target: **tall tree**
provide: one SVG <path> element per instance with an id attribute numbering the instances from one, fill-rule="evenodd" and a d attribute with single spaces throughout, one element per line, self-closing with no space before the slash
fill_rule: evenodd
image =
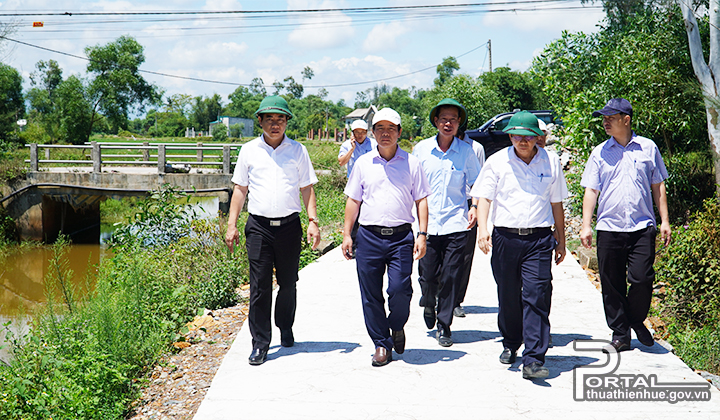
<path id="1" fill-rule="evenodd" d="M 283 81 L 288 93 L 293 97 L 298 99 L 302 97 L 304 91 L 304 87 L 300 84 L 296 82 L 292 76 L 287 76 Z"/>
<path id="2" fill-rule="evenodd" d="M 444 58 L 441 64 L 438 65 L 436 69 L 438 77 L 434 81 L 435 86 L 441 86 L 452 77 L 455 71 L 461 69 L 456 59 L 452 56 L 447 56 L 449 57 Z"/>
<path id="3" fill-rule="evenodd" d="M 197 130 L 209 131 L 209 123 L 216 121 L 223 108 L 222 103 L 222 97 L 216 93 L 209 97 L 203 97 L 199 96 L 195 98 L 192 110 L 191 122 Z"/>
<path id="4" fill-rule="evenodd" d="M 57 104 L 56 91 L 59 85 L 63 82 L 62 71 L 57 62 L 53 60 L 46 61 L 39 61 L 36 65 L 37 70 L 30 75 L 31 87 L 26 96 L 31 108 L 30 115 L 33 120 L 38 123 L 49 137 L 51 142 L 58 139 L 60 126 L 60 115 L 57 111 Z"/>
<path id="5" fill-rule="evenodd" d="M 483 84 L 496 91 L 503 102 L 506 111 L 511 111 L 515 109 L 527 110 L 532 109 L 536 109 L 536 102 L 535 98 L 539 93 L 539 88 L 527 74 L 520 72 L 512 71 L 507 67 L 499 67 L 490 72 L 483 73 L 480 77 Z"/>
<path id="6" fill-rule="evenodd" d="M 256 95 L 266 96 L 267 94 L 266 88 L 265 88 L 263 79 L 258 77 L 254 78 L 253 78 L 249 87 L 250 92 Z"/>
<path id="7" fill-rule="evenodd" d="M 140 74 L 139 69 L 145 60 L 142 46 L 134 38 L 127 36 L 122 36 L 114 41 L 102 46 L 85 47 L 85 53 L 89 60 L 87 71 L 92 77 L 88 89 L 89 95 L 92 99 L 92 113 L 88 135 L 88 140 L 93 125 L 97 120 L 97 113 L 101 112 L 109 121 L 115 130 L 126 127 L 128 113 L 132 110 L 143 111 L 145 106 L 159 100 L 155 87 L 147 82 Z"/>
<path id="8" fill-rule="evenodd" d="M 708 9 L 709 13 L 710 48 L 709 61 L 705 62 L 700 32 L 694 8 L 689 7 L 685 1 L 679 1 L 687 34 L 692 65 L 696 76 L 702 87 L 703 91 L 709 141 L 714 163 L 717 196 L 720 200 L 720 121 L 718 117 L 720 113 L 720 9 L 720 0 L 710 0 Z M 703 5 L 700 2 L 697 6 Z"/>
<path id="9" fill-rule="evenodd" d="M 13 133 L 17 128 L 16 122 L 25 116 L 25 110 L 22 92 L 22 78 L 19 72 L 14 68 L 0 62 L 0 139 L 5 140 L 10 138 L 14 138 Z"/>
<path id="10" fill-rule="evenodd" d="M 55 112 L 59 121 L 58 139 L 73 144 L 81 144 L 87 140 L 89 136 L 93 112 L 91 103 L 87 95 L 87 91 L 82 81 L 79 77 L 72 75 L 58 85 L 55 94 L 56 102 L 56 107 Z"/>

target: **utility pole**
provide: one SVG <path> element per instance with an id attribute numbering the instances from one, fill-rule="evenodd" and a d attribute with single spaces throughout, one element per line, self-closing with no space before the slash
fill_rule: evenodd
<path id="1" fill-rule="evenodd" d="M 488 46 L 489 64 L 489 72 L 492 72 L 492 54 L 491 41 L 489 38 L 488 42 Z"/>

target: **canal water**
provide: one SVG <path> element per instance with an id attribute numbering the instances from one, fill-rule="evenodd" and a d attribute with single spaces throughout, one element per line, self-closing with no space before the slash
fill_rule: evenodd
<path id="1" fill-rule="evenodd" d="M 29 247 L 19 247 L 4 257 L 0 256 L 0 326 L 10 322 L 10 330 L 23 332 L 34 312 L 46 301 L 45 280 L 50 272 L 53 253 L 52 246 Z M 80 294 L 93 287 L 99 265 L 103 258 L 110 258 L 110 252 L 106 245 L 112 234 L 112 229 L 101 231 L 98 244 L 73 244 L 68 246 L 66 256 L 68 267 L 73 273 L 71 282 Z M 198 218 L 207 218 L 216 217 L 218 211 L 219 201 L 217 197 L 201 197 L 192 199 L 191 204 Z M 6 344 L 4 328 L 0 328 L 0 347 Z M 7 347 L 0 350 L 0 360 L 7 360 Z"/>

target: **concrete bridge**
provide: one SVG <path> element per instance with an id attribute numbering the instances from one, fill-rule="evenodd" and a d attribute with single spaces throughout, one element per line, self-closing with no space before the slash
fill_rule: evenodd
<path id="1" fill-rule="evenodd" d="M 21 238 L 53 242 L 60 233 L 67 234 L 77 243 L 97 242 L 100 234 L 100 216 L 99 205 L 102 200 L 127 196 L 144 196 L 166 184 L 193 195 L 219 197 L 221 211 L 227 212 L 232 191 L 231 174 L 231 156 L 235 155 L 239 145 L 216 145 L 164 143 L 153 144 L 147 143 L 103 143 L 93 142 L 87 145 L 74 146 L 66 145 L 27 145 L 30 149 L 29 170 L 25 179 L 15 183 L 10 191 L 0 201 L 17 224 L 18 231 Z M 51 151 L 58 149 L 77 149 L 73 159 L 51 159 Z M 45 159 L 39 159 L 43 149 Z M 85 154 L 90 151 L 90 160 Z M 118 149 L 124 153 L 117 154 Z"/>

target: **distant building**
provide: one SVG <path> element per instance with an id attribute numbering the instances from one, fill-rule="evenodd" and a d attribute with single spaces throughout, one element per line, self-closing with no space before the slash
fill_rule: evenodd
<path id="1" fill-rule="evenodd" d="M 371 126 L 372 119 L 374 115 L 378 110 L 373 104 L 368 108 L 360 108 L 356 109 L 349 114 L 345 116 L 345 122 L 346 130 L 350 131 L 350 126 L 353 121 L 359 120 L 363 120 L 367 122 L 369 127 Z"/>
<path id="2" fill-rule="evenodd" d="M 217 126 L 224 125 L 227 131 L 228 136 L 231 137 L 231 129 L 233 126 L 240 125 L 240 129 L 241 137 L 252 137 L 253 135 L 254 122 L 252 119 L 242 118 L 223 116 L 219 116 L 217 121 L 211 122 L 209 125 L 211 135 Z"/>

